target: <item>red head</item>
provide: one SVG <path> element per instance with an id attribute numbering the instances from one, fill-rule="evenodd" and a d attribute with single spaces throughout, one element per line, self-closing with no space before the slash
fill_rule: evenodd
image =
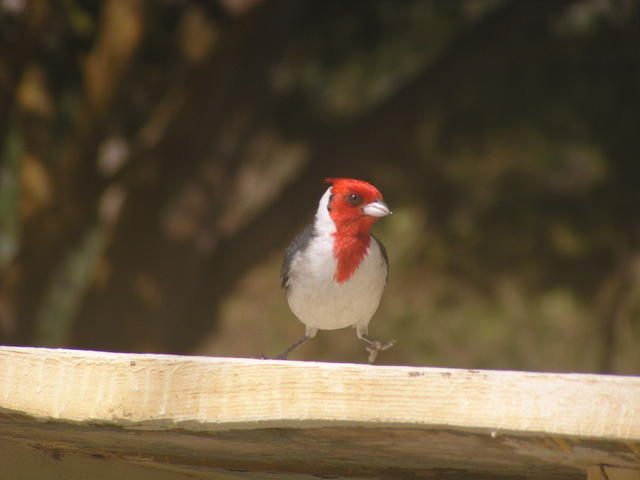
<path id="1" fill-rule="evenodd" d="M 371 227 L 376 220 L 391 213 L 383 200 L 382 194 L 376 187 L 362 180 L 343 178 L 327 178 L 324 182 L 333 184 L 331 198 L 328 206 L 331 217 L 335 223 L 337 230 L 346 229 L 353 234 L 357 233 L 368 234 Z"/>
<path id="2" fill-rule="evenodd" d="M 356 270 L 367 251 L 370 241 L 370 230 L 372 226 L 378 219 L 391 213 L 384 201 L 382 195 L 378 189 L 370 184 L 361 180 L 344 178 L 326 178 L 325 183 L 332 183 L 332 195 L 328 204 L 329 214 L 336 226 L 334 249 L 334 253 L 338 261 L 338 269 L 335 277 L 338 282 L 346 281 Z"/>

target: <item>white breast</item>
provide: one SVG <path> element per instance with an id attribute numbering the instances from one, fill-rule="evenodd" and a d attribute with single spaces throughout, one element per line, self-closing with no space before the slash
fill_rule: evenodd
<path id="1" fill-rule="evenodd" d="M 352 326 L 361 326 L 366 333 L 366 326 L 377 309 L 386 283 L 387 267 L 377 242 L 372 238 L 366 255 L 354 274 L 346 282 L 338 283 L 334 280 L 337 262 L 333 254 L 331 229 L 320 230 L 305 250 L 298 253 L 291 263 L 289 274 L 289 285 L 287 291 L 287 299 L 292 311 L 308 327 L 320 329 L 336 329 Z"/>

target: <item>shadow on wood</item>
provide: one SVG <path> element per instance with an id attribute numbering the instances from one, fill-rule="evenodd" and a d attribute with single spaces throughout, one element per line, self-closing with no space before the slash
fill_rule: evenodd
<path id="1" fill-rule="evenodd" d="M 120 475 L 167 479 L 196 478 L 448 478 L 587 478 L 634 478 L 640 468 L 640 377 L 448 369 L 114 353 L 10 347 L 0 347 L 0 460 L 16 478 L 112 478 Z"/>

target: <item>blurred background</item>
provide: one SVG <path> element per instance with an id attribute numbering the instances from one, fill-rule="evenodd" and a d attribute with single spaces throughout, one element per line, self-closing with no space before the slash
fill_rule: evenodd
<path id="1" fill-rule="evenodd" d="M 293 236 L 313 217 L 325 177 L 348 176 L 369 180 L 381 190 L 395 214 L 376 224 L 375 232 L 386 244 L 392 262 L 388 287 L 370 333 L 399 343 L 379 356 L 380 363 L 483 368 L 640 373 L 640 2 L 632 0 L 451 0 L 447 1 L 343 0 L 64 0 L 0 0 L 0 342 L 4 344 L 248 357 L 274 355 L 302 335 L 303 327 L 289 310 L 278 280 L 282 253 Z M 321 333 L 293 355 L 294 359 L 365 362 L 366 351 L 351 329 Z"/>

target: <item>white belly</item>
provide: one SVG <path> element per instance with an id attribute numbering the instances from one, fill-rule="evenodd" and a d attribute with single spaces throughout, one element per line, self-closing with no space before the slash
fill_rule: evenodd
<path id="1" fill-rule="evenodd" d="M 366 327 L 378 307 L 386 282 L 387 268 L 376 240 L 372 238 L 366 255 L 356 271 L 346 282 L 338 283 L 333 279 L 337 262 L 333 255 L 330 236 L 314 238 L 306 250 L 293 259 L 289 273 L 289 286 L 287 290 L 287 297 L 289 305 L 294 314 L 308 327 L 328 330 L 360 325 L 366 333 Z"/>

